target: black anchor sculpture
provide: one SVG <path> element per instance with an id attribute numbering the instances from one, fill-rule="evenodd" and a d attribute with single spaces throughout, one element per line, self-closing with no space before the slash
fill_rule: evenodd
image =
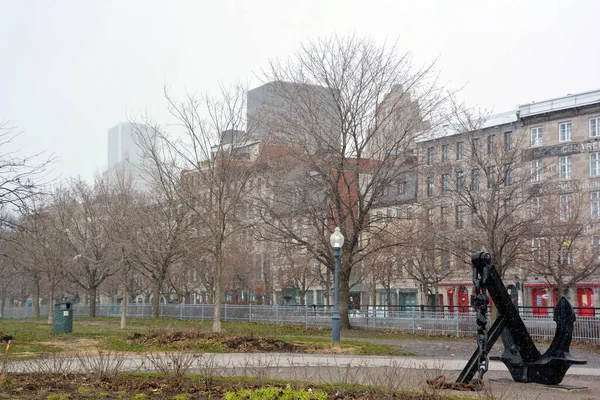
<path id="1" fill-rule="evenodd" d="M 487 363 L 482 370 L 482 358 L 487 358 L 490 351 L 499 336 L 502 336 L 505 350 L 502 356 L 493 358 L 502 361 L 508 368 L 514 381 L 525 383 L 533 382 L 550 385 L 556 385 L 561 383 L 569 367 L 574 364 L 586 364 L 588 361 L 572 359 L 569 351 L 576 317 L 573 309 L 565 296 L 560 299 L 554 310 L 554 320 L 557 325 L 553 342 L 546 352 L 542 355 L 536 347 L 497 271 L 489 254 L 482 252 L 473 254 L 472 258 L 474 283 L 484 288 L 483 297 L 487 288 L 498 310 L 498 316 L 486 334 L 486 341 L 475 352 L 457 379 L 457 384 L 471 384 L 477 371 L 481 370 L 479 380 L 487 369 Z M 481 302 L 480 298 L 472 299 L 473 303 Z M 485 328 L 485 312 L 483 324 Z"/>

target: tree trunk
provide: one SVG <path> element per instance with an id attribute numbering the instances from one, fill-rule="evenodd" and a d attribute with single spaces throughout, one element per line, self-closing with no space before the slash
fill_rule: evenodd
<path id="1" fill-rule="evenodd" d="M 339 280 L 339 296 L 338 300 L 339 304 L 340 324 L 341 329 L 351 329 L 348 310 L 349 311 L 348 303 L 349 295 L 349 275 L 345 273 L 340 273 Z"/>
<path id="2" fill-rule="evenodd" d="M 94 285 L 89 288 L 88 292 L 89 312 L 89 317 L 96 317 L 96 305 L 97 287 L 98 286 Z"/>
<path id="3" fill-rule="evenodd" d="M 34 288 L 32 298 L 33 303 L 34 315 L 35 319 L 40 317 L 40 303 L 39 305 L 40 297 L 40 282 L 39 278 L 34 276 L 33 278 L 34 280 L 33 285 L 34 283 Z"/>
<path id="4" fill-rule="evenodd" d="M 53 307 L 55 295 L 55 289 L 54 285 L 51 284 L 49 296 L 48 305 L 48 321 L 47 319 L 48 324 L 52 325 L 53 323 Z"/>
<path id="5" fill-rule="evenodd" d="M 332 275 L 329 269 L 327 267 L 326 272 L 325 292 L 324 294 L 325 302 L 327 306 L 331 306 L 331 279 L 331 275 Z"/>
<path id="6" fill-rule="evenodd" d="M 0 287 L 0 319 L 2 319 L 4 318 L 4 314 L 5 304 L 6 300 L 5 291 L 3 287 Z"/>
<path id="7" fill-rule="evenodd" d="M 126 329 L 127 319 L 127 310 L 128 300 L 127 279 L 127 274 L 125 274 L 122 290 L 122 299 L 121 314 L 120 329 Z"/>
<path id="8" fill-rule="evenodd" d="M 369 290 L 370 298 L 370 304 L 373 308 L 374 311 L 377 304 L 377 298 L 376 283 L 374 280 L 371 285 Z"/>
<path id="9" fill-rule="evenodd" d="M 271 271 L 271 261 L 270 256 L 265 258 L 264 253 L 261 253 L 261 267 L 263 272 L 264 290 L 263 305 L 268 305 L 272 304 L 272 284 L 271 280 L 272 276 Z"/>
<path id="10" fill-rule="evenodd" d="M 153 292 L 151 301 L 152 307 L 152 317 L 157 319 L 160 315 L 160 290 L 162 286 L 163 281 L 160 277 L 155 280 L 155 284 L 153 288 Z"/>
<path id="11" fill-rule="evenodd" d="M 428 291 L 429 287 L 427 282 L 423 282 L 422 285 L 422 305 L 426 305 L 425 306 L 429 305 Z"/>
<path id="12" fill-rule="evenodd" d="M 218 243 L 217 246 L 216 265 L 215 288 L 214 311 L 214 318 L 212 331 L 216 333 L 221 333 L 221 314 L 222 292 L 222 270 L 223 256 L 222 254 L 223 250 L 221 246 L 222 243 Z"/>

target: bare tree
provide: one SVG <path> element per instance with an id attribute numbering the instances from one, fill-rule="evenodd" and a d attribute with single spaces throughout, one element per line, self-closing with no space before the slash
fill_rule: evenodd
<path id="1" fill-rule="evenodd" d="M 285 267 L 284 274 L 284 282 L 291 282 L 299 290 L 300 302 L 301 305 L 305 305 L 307 292 L 317 281 L 317 277 L 315 274 L 315 263 L 313 259 L 312 254 L 305 251 L 297 251 L 297 249 L 291 248 L 288 246 L 284 246 L 283 253 L 285 259 L 284 263 Z"/>
<path id="2" fill-rule="evenodd" d="M 273 198 L 263 202 L 264 238 L 279 243 L 285 243 L 310 252 L 315 259 L 333 272 L 334 260 L 328 238 L 334 226 L 339 226 L 346 239 L 343 247 L 339 274 L 341 327 L 349 329 L 348 307 L 349 287 L 353 271 L 369 253 L 378 252 L 407 241 L 407 237 L 395 236 L 389 225 L 393 220 L 379 217 L 373 212 L 383 206 L 387 189 L 410 176 L 416 166 L 410 148 L 417 134 L 435 123 L 445 99 L 438 89 L 432 66 L 413 68 L 410 53 L 400 53 L 396 46 L 379 46 L 371 40 L 355 37 L 334 37 L 304 44 L 289 62 L 273 61 L 265 76 L 270 82 L 266 87 L 273 102 L 264 107 L 262 125 L 269 141 L 289 146 L 288 156 L 295 161 L 275 174 L 280 177 Z M 390 239 L 379 246 L 364 242 L 381 235 L 389 235 Z"/>
<path id="3" fill-rule="evenodd" d="M 12 242 L 24 261 L 28 263 L 25 269 L 34 270 L 40 273 L 48 293 L 48 323 L 53 324 L 53 305 L 56 300 L 57 289 L 66 276 L 66 269 L 69 251 L 68 244 L 60 223 L 59 216 L 54 210 L 51 199 L 34 201 L 19 225 L 19 240 Z"/>
<path id="4" fill-rule="evenodd" d="M 186 181 L 182 180 L 181 173 L 185 164 L 178 153 L 176 144 L 180 142 L 172 140 L 162 131 L 161 127 L 144 118 L 144 124 L 133 124 L 135 138 L 143 154 L 143 167 L 150 178 L 150 190 L 145 193 L 143 203 L 138 209 L 136 219 L 137 230 L 134 236 L 137 250 L 133 253 L 134 261 L 139 265 L 139 269 L 152 283 L 152 317 L 158 317 L 161 293 L 166 289 L 165 284 L 171 269 L 185 261 L 189 248 L 189 241 L 194 239 L 190 233 L 197 225 L 194 214 L 188 204 L 192 202 L 186 196 L 190 193 Z"/>
<path id="5" fill-rule="evenodd" d="M 421 207 L 412 214 L 411 224 L 412 228 L 411 232 L 412 240 L 411 246 L 400 247 L 396 249 L 398 256 L 396 260 L 401 264 L 396 266 L 396 270 L 418 282 L 421 286 L 421 304 L 435 306 L 439 305 L 439 291 L 438 284 L 448 279 L 464 266 L 460 252 L 456 253 L 453 245 L 445 240 L 449 232 L 456 232 L 454 225 L 449 223 L 443 215 L 433 216 L 429 207 Z"/>
<path id="6" fill-rule="evenodd" d="M 54 208 L 58 216 L 59 227 L 63 234 L 70 252 L 69 279 L 88 293 L 89 317 L 96 317 L 96 303 L 98 295 L 98 288 L 111 276 L 116 272 L 115 263 L 118 259 L 108 233 L 109 227 L 106 223 L 107 216 L 103 204 L 105 200 L 98 189 L 98 185 L 91 185 L 78 178 L 71 181 L 69 186 L 58 190 L 55 195 Z"/>
<path id="7" fill-rule="evenodd" d="M 120 328 L 125 330 L 127 323 L 127 307 L 130 293 L 129 286 L 132 278 L 137 240 L 136 236 L 139 232 L 139 226 L 137 222 L 138 213 L 142 197 L 139 192 L 135 189 L 132 175 L 126 171 L 119 171 L 107 176 L 102 179 L 97 179 L 98 190 L 104 200 L 102 204 L 107 218 L 102 220 L 109 239 L 112 243 L 112 251 L 115 264 L 119 265 L 118 282 L 122 295 Z"/>
<path id="8" fill-rule="evenodd" d="M 597 250 L 590 246 L 591 235 L 593 226 L 589 211 L 588 192 L 582 190 L 580 181 L 572 181 L 568 192 L 556 192 L 536 198 L 532 213 L 537 220 L 531 227 L 530 234 L 527 239 L 530 240 L 531 252 L 524 255 L 523 260 L 524 270 L 544 278 L 550 284 L 556 286 L 557 296 L 562 296 L 569 288 L 595 274 L 600 267 Z"/>
<path id="9" fill-rule="evenodd" d="M 15 263 L 16 255 L 14 250 L 14 246 L 11 246 L 12 237 L 14 237 L 15 233 L 7 228 L 2 228 L 0 231 L 0 319 L 4 317 L 4 310 L 6 305 L 6 301 L 9 293 L 9 289 L 16 280 L 19 271 L 18 270 Z M 10 217 L 4 217 L 5 220 L 10 220 Z"/>
<path id="10" fill-rule="evenodd" d="M 41 180 L 46 177 L 46 168 L 53 160 L 52 156 L 44 158 L 42 153 L 38 154 L 21 156 L 12 151 L 8 150 L 15 139 L 19 134 L 14 126 L 10 125 L 9 121 L 4 120 L 0 120 L 0 153 L 0 210 L 5 211 L 10 209 L 14 211 L 27 209 L 30 200 L 42 193 L 42 189 Z"/>
<path id="11" fill-rule="evenodd" d="M 256 160 L 252 158 L 252 146 L 257 145 L 250 142 L 250 134 L 252 127 L 247 124 L 245 114 L 245 88 L 237 87 L 231 91 L 223 90 L 219 99 L 207 97 L 200 99 L 191 95 L 182 102 L 177 102 L 165 92 L 170 111 L 182 129 L 184 138 L 180 140 L 175 140 L 159 129 L 154 130 L 156 141 L 168 156 L 153 165 L 157 171 L 165 171 L 163 175 L 173 181 L 180 176 L 164 170 L 165 165 L 176 165 L 183 170 L 180 185 L 173 185 L 176 191 L 173 195 L 173 200 L 192 213 L 197 230 L 197 238 L 203 245 L 201 250 L 211 255 L 204 258 L 215 267 L 204 271 L 214 271 L 214 316 L 213 331 L 221 332 L 221 307 L 223 287 L 222 280 L 225 248 L 232 233 L 246 227 L 245 221 L 251 222 L 251 218 L 241 217 L 240 205 L 256 171 Z M 142 143 L 142 147 L 147 151 L 148 146 Z"/>
<path id="12" fill-rule="evenodd" d="M 514 123 L 493 125 L 489 113 L 475 111 L 457 103 L 453 103 L 450 124 L 444 128 L 452 133 L 460 133 L 439 140 L 443 152 L 452 151 L 450 158 L 442 154 L 443 161 L 425 171 L 423 175 L 428 179 L 434 178 L 439 200 L 433 204 L 425 199 L 425 207 L 435 207 L 435 215 L 443 214 L 454 228 L 441 233 L 449 246 L 458 257 L 465 259 L 473 252 L 483 250 L 490 254 L 501 276 L 516 266 L 520 256 L 529 249 L 528 231 L 537 218 L 530 213 L 532 199 L 536 196 L 536 191 L 531 189 L 533 174 L 538 172 L 531 170 L 531 161 L 524 156 L 523 149 L 527 147 L 525 142 L 527 138 L 519 133 Z M 539 182 L 537 186 L 544 186 L 545 182 Z"/>

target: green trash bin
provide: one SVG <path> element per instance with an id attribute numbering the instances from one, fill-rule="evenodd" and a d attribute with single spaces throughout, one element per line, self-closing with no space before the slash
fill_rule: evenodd
<path id="1" fill-rule="evenodd" d="M 72 303 L 58 303 L 54 305 L 53 323 L 52 330 L 53 333 L 72 333 L 73 312 Z"/>

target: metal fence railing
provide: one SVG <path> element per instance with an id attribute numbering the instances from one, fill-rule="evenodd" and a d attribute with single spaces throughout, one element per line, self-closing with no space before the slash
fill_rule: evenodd
<path id="1" fill-rule="evenodd" d="M 472 335 L 476 333 L 475 313 L 471 310 L 441 309 L 434 311 L 417 306 L 409 309 L 378 307 L 361 307 L 361 309 L 350 310 L 349 315 L 351 325 L 357 327 L 394 330 L 421 334 Z M 322 306 L 279 306 L 223 304 L 221 309 L 222 321 L 227 322 L 244 322 L 304 325 L 306 327 L 314 327 L 327 328 L 331 326 L 332 307 Z M 183 304 L 160 304 L 160 316 L 175 319 L 212 320 L 214 316 L 214 306 L 210 304 L 187 305 Z M 551 309 L 548 313 L 536 314 L 529 312 L 521 312 L 522 318 L 532 337 L 540 339 L 553 339 L 556 324 L 553 320 Z M 592 343 L 600 344 L 600 318 L 598 312 L 591 315 L 578 315 L 574 328 L 573 339 Z M 152 316 L 151 304 L 131 304 L 127 306 L 127 317 L 140 318 L 147 318 Z M 4 308 L 3 317 L 15 319 L 34 318 L 33 307 L 20 307 L 18 308 Z M 119 317 L 121 313 L 121 304 L 97 304 L 96 315 L 106 317 Z M 75 318 L 88 316 L 90 306 L 74 304 L 73 309 Z M 48 307 L 43 305 L 40 309 L 42 317 L 48 316 Z"/>

